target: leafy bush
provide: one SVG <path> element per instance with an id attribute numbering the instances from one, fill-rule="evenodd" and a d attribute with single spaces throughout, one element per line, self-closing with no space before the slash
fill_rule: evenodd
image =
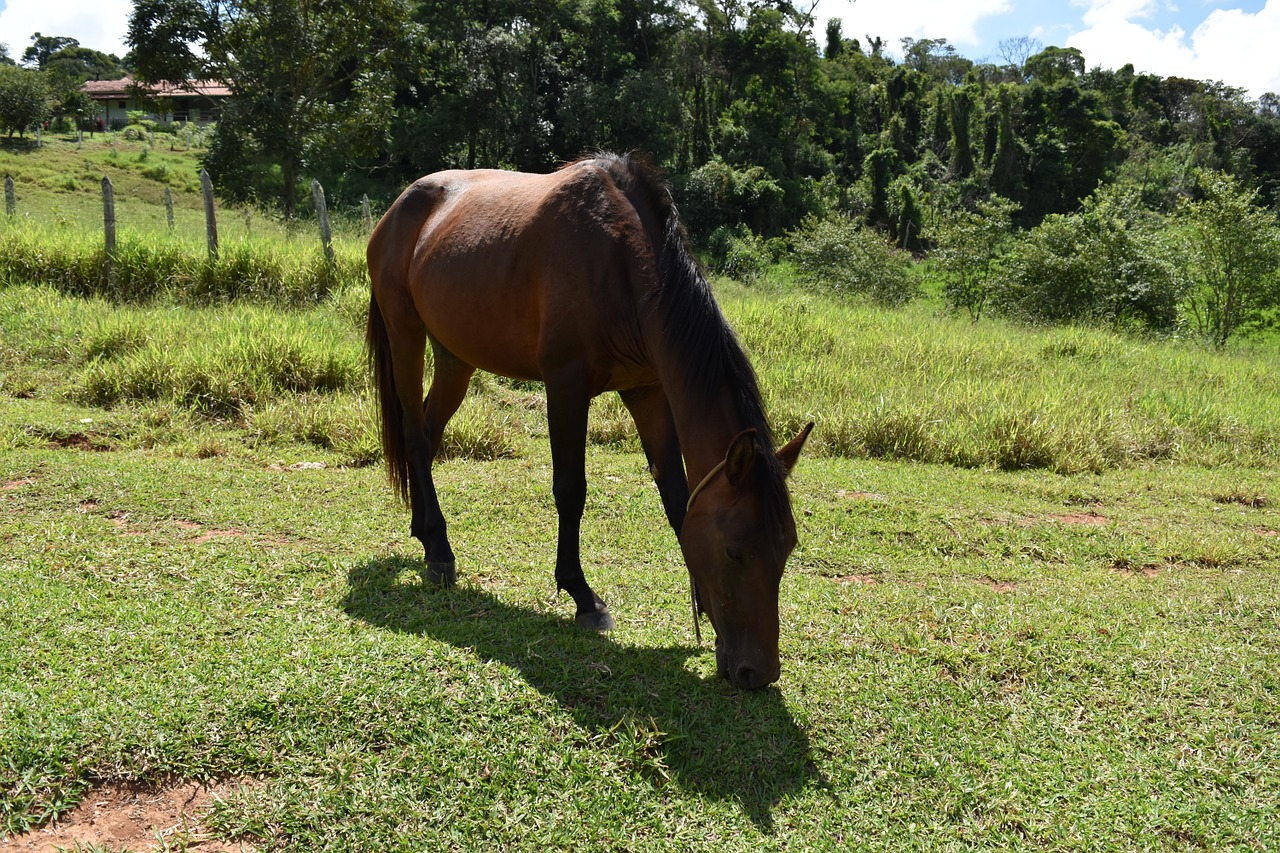
<path id="1" fill-rule="evenodd" d="M 784 211 L 785 190 L 759 166 L 740 171 L 718 160 L 712 160 L 692 172 L 681 181 L 676 189 L 683 221 L 696 242 L 703 244 L 718 228 L 743 224 L 758 233 L 776 233 Z"/>
<path id="2" fill-rule="evenodd" d="M 721 274 L 751 285 L 762 279 L 770 265 L 776 260 L 767 241 L 752 232 L 742 224 L 735 227 L 722 226 L 713 232 L 708 240 L 708 250 L 714 269 Z"/>
<path id="3" fill-rule="evenodd" d="M 10 137 L 16 130 L 21 137 L 27 127 L 45 118 L 48 113 L 48 90 L 43 76 L 37 72 L 0 63 L 0 131 L 7 131 Z"/>
<path id="4" fill-rule="evenodd" d="M 907 271 L 909 256 L 889 246 L 877 231 L 862 226 L 847 216 L 836 215 L 825 218 L 810 217 L 788 236 L 794 249 L 794 259 L 802 280 L 817 290 L 844 296 L 864 295 L 881 304 L 896 305 L 905 303 L 916 295 L 916 287 Z"/>
<path id="5" fill-rule="evenodd" d="M 1223 347 L 1231 336 L 1263 330 L 1280 322 L 1280 238 L 1274 213 L 1257 206 L 1258 192 L 1244 188 L 1230 175 L 1218 172 L 1200 172 L 1196 186 L 1198 198 L 1181 202 L 1178 215 L 1186 222 L 1190 267 L 1194 281 L 1186 302 L 1190 318 L 1197 331 L 1217 347 Z"/>
<path id="6" fill-rule="evenodd" d="M 1017 204 L 995 195 L 991 200 L 976 203 L 975 210 L 956 210 L 944 214 L 929 236 L 937 244 L 932 256 L 944 281 L 943 296 L 952 310 L 965 310 L 974 321 L 979 319 L 991 295 L 994 272 L 1000 258 L 1013 239 L 1012 217 L 1018 208 Z"/>
<path id="7" fill-rule="evenodd" d="M 1134 194 L 1112 188 L 1087 199 L 1080 214 L 1050 216 L 1020 239 L 1009 252 L 994 283 L 993 301 L 1002 313 L 1040 323 L 1105 322 L 1119 328 L 1172 329 L 1178 321 L 1178 304 L 1187 286 L 1162 218 L 1144 209 Z"/>

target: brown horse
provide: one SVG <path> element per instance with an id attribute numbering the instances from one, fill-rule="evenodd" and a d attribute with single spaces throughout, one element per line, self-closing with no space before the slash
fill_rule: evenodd
<path id="1" fill-rule="evenodd" d="M 604 630 L 614 624 L 607 608 L 585 581 L 579 557 L 579 530 L 585 502 L 585 440 L 590 399 L 616 390 L 633 417 L 669 522 L 679 539 L 699 604 L 716 629 L 718 672 L 742 688 L 760 688 L 780 676 L 778 590 L 785 561 L 796 544 L 796 530 L 785 481 L 813 424 L 775 453 L 754 372 L 691 255 L 667 186 L 644 165 L 629 157 L 602 155 L 542 176 L 490 170 L 442 172 L 420 179 L 403 192 L 376 226 L 366 252 L 373 290 L 366 338 L 381 406 L 383 444 L 391 480 L 412 509 L 411 534 L 425 546 L 425 580 L 445 587 L 455 582 L 454 556 L 432 479 L 432 462 L 447 422 L 461 404 L 475 369 L 545 383 L 558 529 L 555 582 L 576 601 L 578 624 Z M 434 377 L 424 402 L 422 395 L 426 341 L 434 354 Z"/>

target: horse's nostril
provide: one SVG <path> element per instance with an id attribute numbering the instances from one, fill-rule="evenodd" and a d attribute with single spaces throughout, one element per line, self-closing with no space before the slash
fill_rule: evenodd
<path id="1" fill-rule="evenodd" d="M 760 672 L 749 665 L 742 664 L 736 669 L 734 681 L 740 688 L 752 690 L 762 687 L 766 683 Z"/>

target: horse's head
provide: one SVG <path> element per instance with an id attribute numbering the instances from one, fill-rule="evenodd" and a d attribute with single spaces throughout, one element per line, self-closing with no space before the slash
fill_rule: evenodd
<path id="1" fill-rule="evenodd" d="M 699 593 L 700 600 L 715 629 L 718 673 L 740 688 L 756 689 L 774 682 L 779 678 L 779 588 L 784 566 L 797 541 L 796 526 L 783 480 L 793 467 L 813 425 L 809 425 L 771 459 L 760 447 L 755 430 L 744 431 L 731 442 L 724 460 L 692 491 L 680 538 L 683 554 Z"/>

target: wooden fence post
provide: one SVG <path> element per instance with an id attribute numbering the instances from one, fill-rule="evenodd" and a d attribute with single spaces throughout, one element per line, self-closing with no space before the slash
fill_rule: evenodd
<path id="1" fill-rule="evenodd" d="M 7 175 L 5 179 L 5 195 L 6 213 L 10 218 L 16 214 L 16 202 L 14 181 L 11 176 Z"/>
<path id="2" fill-rule="evenodd" d="M 208 248 L 208 252 L 210 260 L 218 260 L 218 240 L 214 202 L 214 196 L 212 182 L 206 170 L 202 169 L 200 175 L 204 198 L 204 202 Z"/>
<path id="3" fill-rule="evenodd" d="M 372 221 L 370 201 L 366 193 L 362 197 L 361 207 L 365 233 L 367 234 L 371 233 L 373 225 Z"/>
<path id="4" fill-rule="evenodd" d="M 104 175 L 102 182 L 103 208 L 104 214 L 104 239 L 107 281 L 110 288 L 115 285 L 116 224 L 113 186 L 109 177 Z"/>
<path id="5" fill-rule="evenodd" d="M 325 257 L 330 264 L 336 262 L 332 245 L 332 238 L 324 191 L 318 180 L 313 179 L 311 187 L 315 203 Z"/>
<path id="6" fill-rule="evenodd" d="M 167 185 L 164 190 L 164 201 L 166 213 L 166 218 L 168 227 L 171 232 L 175 229 L 172 197 L 170 189 Z"/>

